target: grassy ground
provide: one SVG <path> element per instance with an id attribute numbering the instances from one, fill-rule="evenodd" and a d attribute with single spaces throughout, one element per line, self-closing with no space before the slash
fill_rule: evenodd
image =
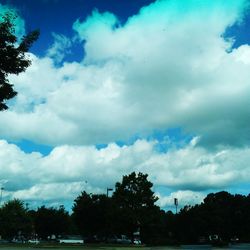
<path id="1" fill-rule="evenodd" d="M 79 249 L 92 250 L 96 249 L 97 250 L 138 250 L 138 248 L 141 250 L 148 250 L 152 249 L 151 247 L 147 247 L 141 246 L 142 247 L 130 246 L 111 246 L 91 245 L 85 245 L 87 244 L 79 245 L 57 245 L 37 244 L 38 245 L 32 244 L 3 244 L 5 245 L 0 245 L 0 247 L 1 249 L 6 248 L 14 248 L 12 249 L 19 248 L 24 248 L 33 249 L 31 248 L 38 249 L 71 249 L 71 248 L 75 250 Z"/>
<path id="2" fill-rule="evenodd" d="M 76 250 L 168 250 L 177 249 L 179 248 L 169 247 L 148 247 L 144 246 L 124 245 L 114 245 L 94 244 L 73 245 L 59 244 L 47 244 L 43 243 L 45 244 L 6 244 L 0 245 L 0 249 L 3 250 L 14 250 L 20 248 L 24 248 L 28 250 L 37 250 L 35 249 L 46 250 L 50 249 L 67 250 L 71 249 Z"/>

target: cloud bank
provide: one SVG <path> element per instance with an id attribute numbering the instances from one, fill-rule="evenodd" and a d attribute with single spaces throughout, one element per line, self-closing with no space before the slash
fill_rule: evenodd
<path id="1" fill-rule="evenodd" d="M 61 146 L 55 147 L 49 155 L 43 156 L 38 153 L 34 153 L 26 154 L 13 144 L 10 144 L 3 140 L 0 143 L 1 161 L 0 166 L 1 170 L 1 178 L 5 181 L 4 185 L 7 191 L 4 195 L 22 199 L 28 201 L 36 202 L 40 200 L 55 201 L 72 201 L 83 189 L 90 192 L 105 193 L 107 187 L 113 187 L 117 181 L 121 181 L 121 176 L 135 171 L 149 173 L 149 178 L 154 184 L 154 189 L 160 198 L 159 204 L 163 206 L 170 206 L 173 194 L 181 199 L 184 206 L 187 200 L 192 204 L 205 195 L 207 189 L 214 190 L 224 189 L 233 185 L 237 186 L 248 183 L 250 176 L 249 166 L 250 156 L 250 148 L 240 149 L 222 149 L 216 152 L 210 152 L 201 147 L 197 146 L 197 139 L 193 139 L 191 142 L 181 149 L 172 149 L 164 153 L 155 151 L 155 147 L 160 143 L 156 141 L 138 140 L 133 144 L 129 146 L 120 146 L 114 143 L 109 144 L 106 148 L 98 149 L 93 146 Z M 165 193 L 160 191 L 162 187 L 172 190 L 168 198 Z M 58 193 L 58 189 L 63 191 Z"/>

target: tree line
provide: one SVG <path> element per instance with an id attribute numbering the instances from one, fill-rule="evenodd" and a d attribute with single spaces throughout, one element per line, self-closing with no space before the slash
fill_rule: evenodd
<path id="1" fill-rule="evenodd" d="M 217 235 L 226 242 L 233 238 L 238 238 L 243 242 L 250 242 L 250 195 L 246 196 L 238 194 L 234 195 L 224 191 L 216 193 L 209 193 L 200 205 L 186 206 L 176 214 L 171 211 L 164 211 L 156 204 L 157 198 L 152 190 L 153 185 L 148 179 L 148 174 L 134 172 L 124 176 L 121 182 L 117 182 L 113 193 L 110 198 L 105 194 L 93 194 L 83 191 L 74 201 L 71 215 L 62 205 L 58 208 L 41 206 L 34 210 L 28 209 L 22 201 L 16 199 L 6 202 L 0 209 L 0 233 L 3 239 L 12 239 L 16 237 L 30 238 L 35 237 L 46 240 L 52 235 L 59 236 L 59 235 L 78 234 L 83 236 L 86 242 L 106 242 L 116 236 L 121 235 L 125 235 L 131 239 L 140 237 L 142 242 L 148 244 L 169 244 L 196 243 L 201 239 L 207 238 L 211 235 Z"/>

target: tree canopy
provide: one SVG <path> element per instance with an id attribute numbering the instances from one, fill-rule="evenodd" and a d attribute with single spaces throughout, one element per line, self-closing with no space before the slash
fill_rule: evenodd
<path id="1" fill-rule="evenodd" d="M 126 235 L 131 239 L 140 236 L 143 243 L 154 245 L 160 244 L 164 245 L 169 244 L 196 243 L 201 239 L 209 241 L 209 236 L 218 235 L 223 241 L 228 242 L 233 238 L 235 239 L 239 238 L 241 242 L 250 242 L 250 195 L 246 196 L 238 194 L 234 195 L 224 191 L 208 194 L 201 204 L 197 204 L 193 206 L 188 205 L 184 207 L 176 214 L 170 211 L 161 210 L 159 206 L 155 203 L 157 199 L 152 189 L 153 185 L 147 178 L 147 174 L 133 172 L 129 175 L 123 176 L 121 182 L 117 182 L 112 197 L 109 197 L 105 194 L 90 194 L 84 191 L 75 199 L 71 215 L 61 206 L 58 208 L 47 208 L 43 205 L 35 210 L 28 210 L 20 200 L 12 200 L 5 203 L 0 209 L 0 235 L 5 239 L 12 239 L 13 237 L 20 236 L 29 238 L 34 235 L 46 240 L 48 235 L 80 234 L 90 240 L 108 242 L 113 236 Z"/>
<path id="2" fill-rule="evenodd" d="M 154 194 L 154 192 L 150 189 L 154 186 L 153 185 L 150 181 L 147 180 L 148 175 L 146 174 L 141 173 L 135 174 L 137 173 L 133 172 L 131 174 L 123 176 L 122 182 L 117 182 L 115 187 L 115 191 L 113 195 L 114 199 L 118 202 L 120 207 L 127 208 L 129 208 L 135 211 L 143 207 L 150 207 L 154 206 L 154 204 L 158 199 Z"/>
<path id="3" fill-rule="evenodd" d="M 75 200 L 72 217 L 80 231 L 84 236 L 95 235 L 106 237 L 113 235 L 119 235 L 124 234 L 132 238 L 133 238 L 135 232 L 141 231 L 142 235 L 146 239 L 148 234 L 154 234 L 152 228 L 156 229 L 155 226 L 160 220 L 161 212 L 159 207 L 155 205 L 157 198 L 152 190 L 153 184 L 147 180 L 148 175 L 146 174 L 133 172 L 129 175 L 124 175 L 122 181 L 116 183 L 115 190 L 112 197 L 108 197 L 105 195 L 89 194 L 84 191 Z"/>
<path id="4" fill-rule="evenodd" d="M 32 217 L 33 217 L 34 226 L 36 230 L 36 233 L 43 239 L 47 239 L 48 236 L 55 235 L 61 235 L 66 234 L 69 232 L 70 226 L 70 217 L 68 213 L 63 206 L 61 206 L 57 209 L 52 207 L 51 208 L 47 208 L 44 206 L 42 206 L 37 209 L 37 211 L 33 213 Z"/>
<path id="5" fill-rule="evenodd" d="M 156 203 L 157 199 L 152 189 L 153 185 L 148 179 L 147 174 L 133 172 L 131 174 L 123 176 L 122 181 L 116 183 L 115 190 L 112 197 L 107 197 L 103 195 L 88 194 L 84 192 L 76 199 L 73 209 L 73 217 L 81 233 L 85 236 L 90 235 L 109 234 L 113 233 L 115 235 L 124 234 L 133 239 L 135 232 L 139 230 L 141 239 L 143 243 L 158 244 L 197 243 L 200 238 L 208 240 L 210 235 L 218 235 L 224 240 L 228 242 L 234 237 L 238 237 L 243 241 L 250 241 L 250 235 L 249 233 L 250 229 L 250 196 L 234 195 L 224 191 L 216 193 L 209 193 L 202 203 L 192 206 L 186 206 L 180 210 L 179 214 L 174 214 L 170 211 L 166 212 L 158 207 Z"/>
<path id="6" fill-rule="evenodd" d="M 117 219 L 120 223 L 121 229 L 119 230 L 123 231 L 131 237 L 133 237 L 133 233 L 139 230 L 142 230 L 142 233 L 145 233 L 146 229 L 151 222 L 156 212 L 159 208 L 155 204 L 158 198 L 154 194 L 152 190 L 153 184 L 147 179 L 148 175 L 147 174 L 139 173 L 132 172 L 131 174 L 123 176 L 122 182 L 117 182 L 115 188 L 113 195 L 114 202 L 117 204 L 119 212 L 119 216 Z"/>
<path id="7" fill-rule="evenodd" d="M 15 29 L 14 20 L 16 19 L 16 15 L 12 12 L 8 12 L 0 17 L 0 110 L 4 110 L 8 109 L 6 101 L 14 97 L 17 93 L 14 89 L 12 84 L 9 82 L 8 77 L 9 74 L 18 74 L 25 71 L 26 69 L 31 63 L 26 54 L 29 50 L 34 41 L 38 39 L 39 34 L 38 30 L 33 31 L 22 37 L 21 41 L 16 37 L 15 33 Z"/>
<path id="8" fill-rule="evenodd" d="M 1 208 L 0 211 L 0 222 L 1 226 L 0 228 L 0 232 L 3 237 L 11 239 L 12 238 L 17 235 L 18 235 L 19 232 L 25 235 L 26 235 L 31 232 L 32 227 L 30 218 L 25 207 L 23 202 L 17 199 L 15 199 L 5 203 Z"/>
<path id="9" fill-rule="evenodd" d="M 75 200 L 73 208 L 73 213 L 72 217 L 81 234 L 85 236 L 92 236 L 97 235 L 101 236 L 106 237 L 110 234 L 112 234 L 112 227 L 114 216 L 114 207 L 112 203 L 112 199 L 103 194 L 89 194 L 84 191 Z"/>

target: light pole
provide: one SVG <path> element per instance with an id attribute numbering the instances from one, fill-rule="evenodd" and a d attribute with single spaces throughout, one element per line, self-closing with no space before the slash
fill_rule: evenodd
<path id="1" fill-rule="evenodd" d="M 2 197 L 4 188 L 2 187 L 1 187 L 0 200 L 0 207 L 2 204 Z"/>
<path id="2" fill-rule="evenodd" d="M 177 198 L 174 198 L 174 202 L 176 209 L 176 214 L 177 214 L 178 200 Z"/>
<path id="3" fill-rule="evenodd" d="M 109 192 L 109 191 L 113 191 L 113 188 L 107 188 L 107 197 L 110 197 L 108 196 Z"/>

